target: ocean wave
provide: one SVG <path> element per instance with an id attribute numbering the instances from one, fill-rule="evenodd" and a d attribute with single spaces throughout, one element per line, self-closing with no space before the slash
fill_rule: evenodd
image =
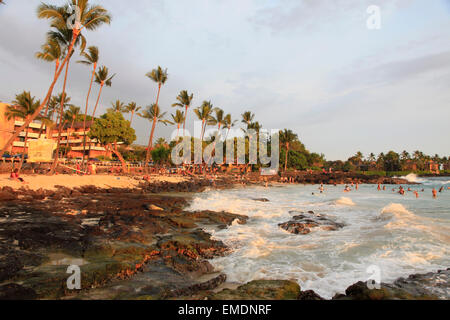
<path id="1" fill-rule="evenodd" d="M 425 180 L 421 178 L 419 178 L 416 174 L 412 173 L 411 173 L 407 175 L 400 178 L 406 179 L 408 182 L 415 183 L 421 183 L 425 182 Z"/>
<path id="2" fill-rule="evenodd" d="M 335 201 L 334 203 L 338 205 L 351 206 L 355 206 L 355 203 L 352 201 L 353 200 L 347 197 L 341 197 L 341 198 Z"/>

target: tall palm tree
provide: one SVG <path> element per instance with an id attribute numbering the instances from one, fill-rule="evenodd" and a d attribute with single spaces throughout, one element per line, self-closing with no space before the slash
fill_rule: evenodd
<path id="1" fill-rule="evenodd" d="M 59 152 L 61 141 L 61 137 L 63 129 L 67 121 L 64 117 L 64 110 L 69 107 L 73 106 L 74 105 L 70 104 L 71 98 L 69 97 L 64 93 L 60 93 L 59 95 L 55 97 L 55 101 L 60 108 L 59 109 L 59 115 L 58 113 L 59 121 L 58 133 L 57 142 L 57 149 L 56 147 L 57 152 L 56 152 L 54 161 L 50 170 L 50 173 L 53 174 L 56 169 L 57 163 L 58 165 L 59 156 Z"/>
<path id="2" fill-rule="evenodd" d="M 93 81 L 94 81 L 98 63 L 99 59 L 99 52 L 98 47 L 94 46 L 87 47 L 88 52 L 82 51 L 81 56 L 85 59 L 76 62 L 85 65 L 92 66 L 92 73 L 89 87 L 86 100 L 85 111 L 83 121 L 83 164 L 85 159 L 86 139 L 86 119 L 88 112 L 88 108 L 90 95 L 92 88 Z"/>
<path id="3" fill-rule="evenodd" d="M 133 119 L 135 113 L 139 112 L 142 108 L 143 107 L 137 106 L 136 102 L 131 102 L 125 107 L 126 113 L 131 113 L 130 123 L 130 127 L 131 126 Z"/>
<path id="4" fill-rule="evenodd" d="M 157 83 L 158 87 L 157 97 L 156 100 L 155 105 L 159 106 L 159 98 L 160 94 L 161 86 L 164 85 L 168 78 L 167 68 L 163 70 L 159 65 L 157 68 L 152 70 L 152 71 L 147 73 L 146 76 L 152 80 Z"/>
<path id="5" fill-rule="evenodd" d="M 225 119 L 224 112 L 223 110 L 219 108 L 214 108 L 215 116 L 212 116 L 208 124 L 213 125 L 217 125 L 218 127 L 219 133 L 222 128 L 222 127 L 226 125 Z"/>
<path id="6" fill-rule="evenodd" d="M 177 139 L 179 136 L 179 132 L 181 125 L 182 124 L 183 124 L 185 120 L 185 116 L 184 112 L 180 110 L 176 110 L 176 114 L 171 114 L 172 119 L 174 124 L 178 125 L 177 126 Z"/>
<path id="7" fill-rule="evenodd" d="M 178 102 L 173 104 L 172 103 L 172 107 L 180 107 L 185 108 L 185 115 L 183 125 L 183 136 L 185 136 L 186 119 L 187 117 L 188 109 L 191 105 L 193 98 L 193 94 L 189 95 L 186 89 L 180 92 L 180 93 L 177 97 Z"/>
<path id="8" fill-rule="evenodd" d="M 194 110 L 194 113 L 197 115 L 198 119 L 202 121 L 201 138 L 202 143 L 203 139 L 208 122 L 211 121 L 212 117 L 211 115 L 214 109 L 213 106 L 210 101 L 203 101 L 202 105 Z"/>
<path id="9" fill-rule="evenodd" d="M 291 130 L 285 129 L 283 130 L 285 131 L 280 131 L 279 134 L 280 143 L 283 145 L 284 145 L 286 151 L 285 158 L 285 166 L 284 171 L 287 172 L 288 156 L 290 148 L 290 145 L 297 139 L 297 135 L 292 132 Z"/>
<path id="10" fill-rule="evenodd" d="M 125 104 L 119 100 L 117 100 L 113 103 L 111 103 L 113 111 L 115 112 L 119 112 L 121 113 L 125 111 L 126 110 L 125 108 Z"/>
<path id="11" fill-rule="evenodd" d="M 248 111 L 242 114 L 242 120 L 241 122 L 247 125 L 247 129 L 249 126 L 253 121 L 255 116 L 252 112 Z"/>
<path id="12" fill-rule="evenodd" d="M 5 113 L 6 119 L 10 120 L 17 117 L 18 118 L 25 120 L 32 116 L 37 109 L 38 109 L 40 105 L 40 101 L 31 96 L 30 92 L 24 92 L 16 96 L 15 100 L 13 101 L 13 105 L 9 106 Z M 24 146 L 19 166 L 19 173 L 21 169 L 24 159 L 28 141 L 28 133 L 29 129 L 27 125 L 25 132 Z M 41 120 L 42 116 L 38 116 L 38 120 Z"/>
<path id="13" fill-rule="evenodd" d="M 149 141 L 146 154 L 145 163 L 146 168 L 150 159 L 150 153 L 153 146 L 153 139 L 155 128 L 157 123 L 162 123 L 166 125 L 172 122 L 169 121 L 164 119 L 166 112 L 161 112 L 160 108 L 159 106 L 155 104 L 151 104 L 151 105 L 146 107 L 143 112 L 139 113 L 139 116 L 150 121 L 152 121 L 152 129 L 150 134 Z"/>
<path id="14" fill-rule="evenodd" d="M 58 41 L 52 39 L 48 39 L 47 43 L 41 46 L 42 51 L 36 53 L 35 56 L 38 59 L 43 60 L 49 62 L 55 62 L 55 67 L 54 78 L 57 75 L 60 64 L 60 60 L 63 56 L 62 50 L 60 45 Z M 46 103 L 46 106 L 43 117 L 47 117 L 49 107 L 49 103 L 51 99 Z M 42 122 L 39 131 L 39 137 L 40 139 L 43 130 L 44 122 Z M 52 89 L 51 93 L 52 95 L 53 88 Z"/>
<path id="15" fill-rule="evenodd" d="M 64 59 L 59 68 L 51 83 L 48 91 L 40 106 L 36 109 L 34 114 L 30 116 L 18 130 L 14 133 L 3 147 L 3 148 L 0 152 L 1 155 L 7 149 L 24 129 L 35 119 L 40 115 L 42 109 L 48 102 L 52 95 L 53 89 L 72 52 L 76 41 L 82 30 L 83 29 L 90 30 L 94 30 L 105 23 L 110 23 L 111 19 L 106 9 L 97 5 L 90 5 L 88 0 L 71 0 L 72 5 L 78 6 L 79 10 L 78 21 L 74 24 L 72 31 L 72 39 Z M 66 5 L 62 7 L 55 6 L 42 3 L 38 8 L 38 17 L 42 19 L 49 19 L 51 22 L 51 27 L 57 29 L 64 29 L 69 19 L 68 13 L 73 11 Z"/>
<path id="16" fill-rule="evenodd" d="M 107 87 L 111 87 L 112 83 L 112 79 L 114 78 L 115 74 L 108 78 L 109 72 L 108 68 L 104 66 L 103 66 L 99 68 L 98 72 L 96 72 L 95 77 L 95 82 L 100 85 L 100 87 L 96 103 L 92 114 L 92 118 L 95 118 L 96 111 L 99 103 L 103 87 L 106 85 Z"/>
<path id="17" fill-rule="evenodd" d="M 224 119 L 225 125 L 225 126 L 227 129 L 227 133 L 225 139 L 226 141 L 227 139 L 227 138 L 231 129 L 231 128 L 235 126 L 237 122 L 237 120 L 232 120 L 232 118 L 231 114 L 227 114 Z"/>
<path id="18" fill-rule="evenodd" d="M 70 131 L 68 129 L 67 136 L 67 144 L 65 149 L 65 153 L 67 156 L 68 146 L 69 148 L 70 132 L 73 132 L 74 132 L 73 127 L 76 120 L 80 114 L 81 110 L 81 108 L 73 105 L 70 105 L 68 110 L 65 113 L 64 117 L 67 122 L 70 121 L 71 121 Z"/>

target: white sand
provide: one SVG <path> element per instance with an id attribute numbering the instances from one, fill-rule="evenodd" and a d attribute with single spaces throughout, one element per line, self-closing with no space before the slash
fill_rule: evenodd
<path id="1" fill-rule="evenodd" d="M 0 174 L 0 187 L 7 186 L 17 189 L 24 187 L 34 190 L 37 190 L 41 188 L 47 190 L 54 190 L 56 185 L 72 188 L 83 186 L 92 185 L 102 188 L 116 187 L 121 188 L 132 188 L 137 186 L 142 181 L 142 177 L 138 180 L 133 178 L 120 176 L 104 175 L 83 176 L 75 175 L 64 175 L 62 174 L 50 176 L 42 175 L 20 175 L 27 183 L 22 183 L 18 181 L 11 180 L 8 174 Z M 182 177 L 166 176 L 160 176 L 152 175 L 150 179 L 151 182 L 171 182 L 173 183 L 185 181 L 186 179 Z"/>

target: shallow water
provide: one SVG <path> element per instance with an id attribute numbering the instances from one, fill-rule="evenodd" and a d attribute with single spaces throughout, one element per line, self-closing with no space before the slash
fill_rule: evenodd
<path id="1" fill-rule="evenodd" d="M 246 225 L 233 224 L 230 228 L 218 231 L 206 230 L 233 249 L 231 254 L 211 261 L 216 268 L 227 274 L 229 282 L 244 283 L 256 279 L 287 279 L 296 280 L 304 290 L 313 290 L 325 298 L 330 298 L 336 293 L 342 293 L 350 285 L 358 281 L 366 281 L 372 273 L 367 272 L 373 265 L 381 271 L 381 282 L 387 282 L 416 273 L 435 271 L 450 267 L 450 190 L 446 190 L 450 183 L 448 178 L 421 179 L 410 175 L 408 179 L 424 183 L 419 186 L 411 186 L 412 190 L 418 190 L 421 196 L 417 200 L 412 192 L 407 192 L 405 197 L 391 191 L 395 186 L 387 186 L 387 191 L 377 191 L 377 185 L 360 185 L 358 191 L 343 193 L 344 186 L 325 186 L 325 192 L 321 195 L 317 185 L 291 185 L 270 188 L 258 187 L 228 190 L 214 190 L 201 193 L 193 199 L 190 210 L 202 210 L 227 211 L 232 213 L 248 215 L 250 219 Z M 347 226 L 337 231 L 313 230 L 309 235 L 293 235 L 279 228 L 278 224 L 287 221 L 299 212 L 311 210 L 325 215 Z M 445 186 L 445 190 L 434 200 L 431 195 L 431 188 Z M 271 202 L 259 202 L 251 199 L 265 197 Z"/>

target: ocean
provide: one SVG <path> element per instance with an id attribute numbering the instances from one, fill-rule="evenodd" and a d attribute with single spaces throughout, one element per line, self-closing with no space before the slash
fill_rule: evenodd
<path id="1" fill-rule="evenodd" d="M 313 290 L 324 298 L 331 298 L 337 293 L 343 293 L 347 287 L 358 281 L 366 281 L 376 271 L 381 282 L 388 283 L 411 274 L 433 272 L 450 267 L 450 190 L 446 190 L 450 183 L 450 178 L 420 178 L 410 174 L 406 179 L 422 184 L 402 187 L 419 191 L 419 199 L 410 191 L 403 196 L 391 190 L 400 186 L 387 185 L 387 190 L 378 191 L 376 185 L 360 185 L 358 189 L 344 194 L 344 185 L 325 186 L 325 192 L 321 195 L 317 185 L 289 185 L 266 188 L 261 186 L 223 190 L 209 190 L 195 196 L 188 210 L 204 210 L 223 211 L 250 216 L 246 225 L 239 225 L 236 221 L 229 229 L 207 231 L 213 234 L 214 239 L 223 241 L 232 250 L 229 255 L 210 260 L 214 267 L 227 275 L 227 282 L 239 284 L 258 279 L 285 279 L 297 281 L 303 290 Z M 313 211 L 345 225 L 342 229 L 331 231 L 316 229 L 306 235 L 294 235 L 280 228 L 278 224 L 286 222 L 299 213 Z M 432 198 L 432 187 L 440 189 L 443 185 L 444 189 L 437 199 Z M 269 202 L 254 201 L 257 198 L 267 198 Z"/>

